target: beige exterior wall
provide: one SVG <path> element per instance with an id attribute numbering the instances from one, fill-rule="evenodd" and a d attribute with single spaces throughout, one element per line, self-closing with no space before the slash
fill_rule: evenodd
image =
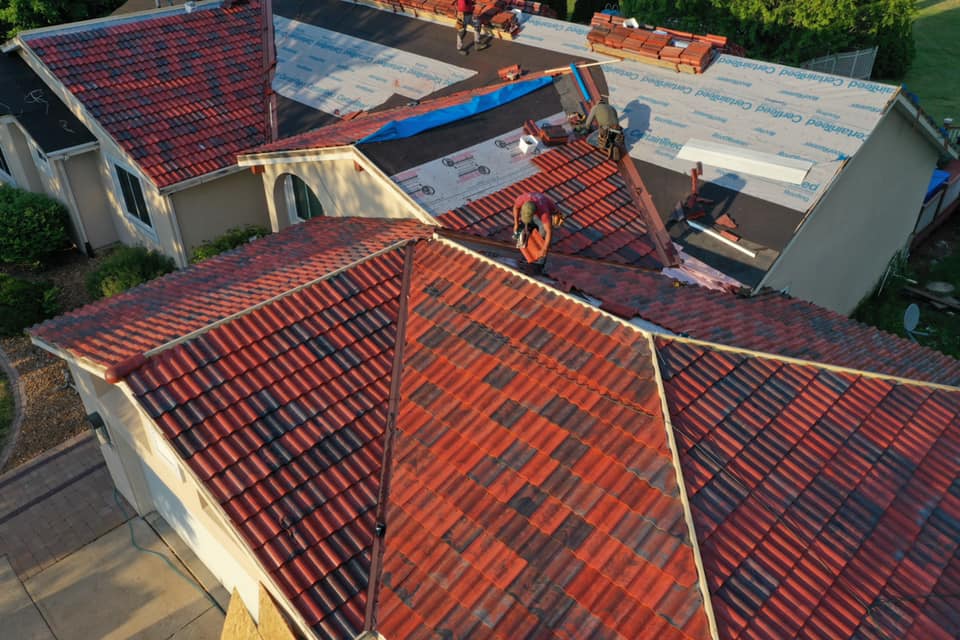
<path id="1" fill-rule="evenodd" d="M 321 204 L 325 215 L 341 217 L 370 217 L 399 219 L 412 218 L 424 221 L 432 220 L 429 215 L 404 194 L 386 177 L 375 168 L 364 162 L 363 169 L 358 171 L 356 160 L 339 158 L 319 161 L 307 161 L 265 165 L 262 180 L 267 199 L 272 230 L 279 231 L 296 222 L 296 217 L 289 209 L 284 185 L 286 175 L 297 175 L 311 188 Z"/>
<path id="2" fill-rule="evenodd" d="M 271 581 L 213 498 L 195 477 L 154 423 L 143 411 L 122 384 L 110 385 L 97 375 L 70 362 L 70 370 L 87 414 L 97 411 L 107 424 L 112 441 L 111 445 L 101 442 L 101 449 L 115 484 L 141 515 L 157 509 L 229 592 L 237 589 L 247 609 L 258 619 L 259 585 L 270 585 Z M 290 607 L 286 612 L 306 637 L 312 637 L 308 627 Z M 276 590 L 278 602 L 288 604 Z"/>
<path id="3" fill-rule="evenodd" d="M 861 148 L 852 158 L 764 279 L 761 285 L 775 289 L 787 289 L 790 294 L 844 314 L 849 314 L 863 298 L 873 290 L 892 256 L 908 243 L 939 153 L 898 109 L 893 109 L 887 113 Z"/>
<path id="4" fill-rule="evenodd" d="M 171 195 L 179 224 L 184 245 L 188 253 L 195 247 L 220 235 L 230 228 L 251 225 L 271 227 L 262 183 L 259 177 L 245 169 Z"/>
<path id="5" fill-rule="evenodd" d="M 72 192 L 79 216 L 82 220 L 86 235 L 86 240 L 95 250 L 117 242 L 119 238 L 113 222 L 111 208 L 104 184 L 101 180 L 99 166 L 99 152 L 95 150 L 90 152 L 72 156 L 63 161 L 64 168 L 68 182 L 67 189 Z"/>
<path id="6" fill-rule="evenodd" d="M 31 150 L 31 146 L 17 124 L 10 122 L 0 125 L 0 143 L 16 184 L 19 188 L 38 193 L 48 193 L 34 160 Z"/>

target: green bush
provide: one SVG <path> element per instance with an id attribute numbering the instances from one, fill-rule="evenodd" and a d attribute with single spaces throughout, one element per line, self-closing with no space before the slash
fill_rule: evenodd
<path id="1" fill-rule="evenodd" d="M 96 299 L 113 296 L 128 289 L 175 270 L 175 264 L 171 258 L 143 247 L 121 247 L 112 251 L 95 270 L 88 274 L 86 284 L 89 294 Z"/>
<path id="2" fill-rule="evenodd" d="M 48 282 L 33 282 L 0 273 L 0 335 L 5 336 L 18 335 L 26 328 L 58 313 L 57 299 L 60 290 Z"/>
<path id="3" fill-rule="evenodd" d="M 243 245 L 252 239 L 265 236 L 271 232 L 265 227 L 251 225 L 231 229 L 214 240 L 201 244 L 192 250 L 190 262 L 196 264 L 216 255 Z"/>
<path id="4" fill-rule="evenodd" d="M 36 265 L 46 261 L 53 254 L 67 246 L 69 238 L 67 231 L 67 213 L 65 207 L 57 201 L 45 195 L 33 193 L 3 184 L 0 188 L 0 262 Z"/>

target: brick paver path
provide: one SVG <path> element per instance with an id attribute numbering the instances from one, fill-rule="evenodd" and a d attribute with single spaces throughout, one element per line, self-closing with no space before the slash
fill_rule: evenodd
<path id="1" fill-rule="evenodd" d="M 135 511 L 120 497 L 125 513 L 118 508 L 114 499 L 113 484 L 95 437 L 88 431 L 46 452 L 37 458 L 0 476 L 0 555 L 6 555 L 12 567 L 21 579 L 26 579 L 126 521 Z"/>

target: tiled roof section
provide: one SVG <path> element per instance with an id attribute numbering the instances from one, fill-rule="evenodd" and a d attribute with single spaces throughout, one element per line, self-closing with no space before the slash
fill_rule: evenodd
<path id="1" fill-rule="evenodd" d="M 436 110 L 469 102 L 473 97 L 490 93 L 503 87 L 503 83 L 484 87 L 457 92 L 447 96 L 423 101 L 413 105 L 361 114 L 351 119 L 347 119 L 310 131 L 281 139 L 246 151 L 247 154 L 255 154 L 305 150 L 350 145 L 371 134 L 392 121 L 408 118 Z"/>
<path id="2" fill-rule="evenodd" d="M 378 629 L 385 637 L 556 638 L 708 638 L 706 618 L 646 338 L 586 307 L 561 300 L 558 295 L 442 243 L 420 243 L 416 249 L 411 287 L 396 447 L 394 451 Z"/>
<path id="3" fill-rule="evenodd" d="M 160 188 L 236 164 L 236 153 L 266 141 L 265 83 L 262 71 L 262 43 L 259 27 L 261 9 L 256 1 L 226 9 L 214 8 L 144 19 L 48 36 L 26 37 L 26 44 L 117 142 Z"/>
<path id="4" fill-rule="evenodd" d="M 91 304 L 31 328 L 31 335 L 74 355 L 85 358 L 105 367 L 150 350 L 244 309 L 362 259 L 399 241 L 430 235 L 432 229 L 413 221 L 358 218 L 318 218 L 271 235 L 185 270 L 171 274 L 119 295 Z"/>
<path id="5" fill-rule="evenodd" d="M 813 304 L 775 292 L 765 292 L 750 298 L 694 286 L 684 286 L 665 276 L 603 265 L 576 262 L 556 257 L 551 260 L 549 274 L 568 289 L 574 287 L 607 303 L 611 312 L 629 317 L 635 315 L 675 333 L 687 335 L 697 339 L 790 357 L 947 385 L 960 386 L 960 361 L 913 342 L 874 328 Z"/>
<path id="6" fill-rule="evenodd" d="M 439 216 L 438 220 L 446 229 L 504 242 L 512 242 L 512 208 L 514 200 L 520 194 L 535 191 L 543 192 L 552 198 L 567 218 L 563 225 L 554 229 L 551 252 L 603 260 L 626 265 L 656 268 L 660 266 L 641 214 L 636 208 L 615 163 L 609 160 L 586 141 L 582 140 L 553 149 L 532 160 L 542 170 L 535 175 L 494 193 Z"/>
<path id="7" fill-rule="evenodd" d="M 392 250 L 230 321 L 153 358 L 126 379 L 142 405 L 217 500 L 262 564 L 312 627 L 323 637 L 350 638 L 362 630 L 383 451 L 383 438 L 397 325 L 404 248 Z"/>
<path id="8" fill-rule="evenodd" d="M 775 360 L 709 350 L 678 341 L 657 341 L 668 404 L 721 638 L 910 638 L 943 639 L 960 637 L 960 619 L 955 600 L 960 589 L 960 484 L 956 462 L 960 454 L 960 393 L 784 363 Z"/>

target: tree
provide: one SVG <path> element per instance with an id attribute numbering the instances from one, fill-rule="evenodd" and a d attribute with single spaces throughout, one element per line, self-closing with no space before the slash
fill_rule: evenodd
<path id="1" fill-rule="evenodd" d="M 83 2 L 72 0 L 0 0 L 0 26 L 10 38 L 19 31 L 104 16 L 108 14 L 122 4 L 123 0 L 90 0 Z"/>
<path id="2" fill-rule="evenodd" d="M 899 77 L 906 71 L 913 56 L 912 25 L 915 0 L 622 0 L 624 14 L 635 18 L 642 23 L 655 24 L 696 32 L 721 34 L 742 45 L 752 57 L 790 64 L 795 64 L 814 57 L 877 45 L 879 49 L 874 74 L 879 77 Z"/>

